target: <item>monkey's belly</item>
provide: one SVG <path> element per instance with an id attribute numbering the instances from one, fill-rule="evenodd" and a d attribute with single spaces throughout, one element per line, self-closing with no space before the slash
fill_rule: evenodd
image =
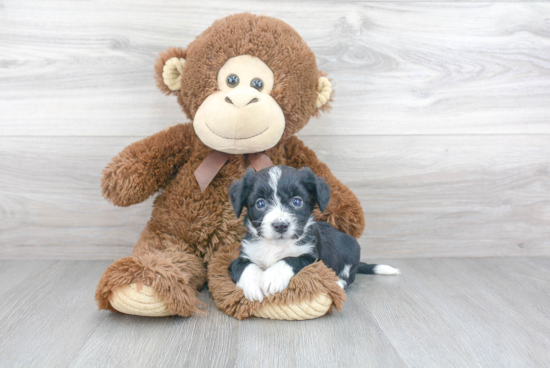
<path id="1" fill-rule="evenodd" d="M 244 225 L 236 216 L 229 201 L 227 190 L 217 192 L 213 195 L 208 196 L 191 191 L 184 193 L 172 190 L 164 192 L 155 201 L 155 207 L 149 225 L 156 233 L 160 235 L 173 237 L 199 255 L 204 255 L 222 247 L 239 243 L 246 232 Z"/>

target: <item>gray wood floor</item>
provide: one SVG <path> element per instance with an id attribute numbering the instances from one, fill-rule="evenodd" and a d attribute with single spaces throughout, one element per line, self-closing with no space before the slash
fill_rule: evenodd
<path id="1" fill-rule="evenodd" d="M 343 313 L 324 317 L 313 321 L 291 322 L 254 319 L 241 322 L 219 313 L 206 289 L 200 298 L 208 304 L 208 315 L 188 318 L 168 318 L 152 319 L 97 311 L 93 298 L 96 283 L 109 261 L 0 261 L 0 367 L 142 367 L 185 366 L 216 367 L 229 366 L 334 367 L 338 366 L 457 367 L 522 366 L 541 367 L 550 366 L 550 258 L 442 258 L 438 259 L 392 259 L 389 263 L 402 269 L 401 277 L 360 276 L 350 289 Z"/>

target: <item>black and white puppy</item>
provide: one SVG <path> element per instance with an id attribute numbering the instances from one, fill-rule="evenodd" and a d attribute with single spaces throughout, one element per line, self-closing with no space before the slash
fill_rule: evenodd
<path id="1" fill-rule="evenodd" d="M 338 284 L 345 289 L 354 281 L 356 273 L 388 275 L 398 275 L 400 270 L 384 265 L 370 265 L 360 262 L 360 246 L 353 237 L 337 230 L 327 223 L 314 221 L 312 213 L 317 204 L 323 213 L 330 201 L 330 187 L 309 168 L 296 169 L 285 166 L 275 166 L 256 173 L 250 168 L 241 180 L 234 183 L 230 188 L 230 201 L 238 218 L 245 206 L 248 210 L 245 224 L 248 231 L 242 242 L 240 257 L 233 261 L 229 268 L 230 276 L 237 286 L 242 289 L 246 299 L 262 301 L 264 297 L 284 290 L 288 285 L 291 278 L 303 268 L 317 260 L 321 260 L 339 276 Z"/>

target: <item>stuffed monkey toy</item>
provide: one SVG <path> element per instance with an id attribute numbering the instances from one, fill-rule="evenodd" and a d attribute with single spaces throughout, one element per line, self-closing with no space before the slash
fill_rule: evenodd
<path id="1" fill-rule="evenodd" d="M 286 165 L 296 168 L 309 167 L 331 187 L 331 200 L 323 215 L 316 209 L 316 220 L 329 222 L 334 227 L 357 238 L 361 235 L 365 225 L 362 207 L 356 196 L 334 176 L 326 165 L 294 135 L 314 116 L 329 110 L 332 91 L 331 83 L 317 67 L 315 55 L 294 29 L 279 19 L 243 13 L 217 20 L 185 49 L 171 48 L 160 54 L 155 64 L 156 82 L 161 91 L 176 98 L 190 122 L 174 126 L 128 146 L 113 159 L 104 170 L 101 183 L 103 196 L 114 204 L 123 207 L 142 202 L 157 193 L 151 218 L 134 247 L 132 255 L 115 261 L 102 275 L 95 293 L 99 308 L 142 316 L 189 316 L 202 310 L 198 294 L 206 282 L 219 310 L 240 320 L 253 316 L 277 319 L 307 319 L 319 317 L 334 309 L 340 310 L 346 294 L 337 283 L 338 277 L 320 261 L 310 265 L 294 276 L 284 291 L 267 297 L 261 302 L 247 300 L 229 277 L 228 266 L 238 256 L 241 239 L 246 232 L 242 219 L 237 218 L 229 201 L 228 186 L 241 177 L 249 166 L 259 169 L 273 165 Z"/>

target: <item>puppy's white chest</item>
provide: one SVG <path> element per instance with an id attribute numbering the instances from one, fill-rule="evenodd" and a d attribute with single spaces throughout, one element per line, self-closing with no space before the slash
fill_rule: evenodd
<path id="1" fill-rule="evenodd" d="M 243 250 L 250 260 L 264 270 L 270 267 L 282 259 L 288 257 L 297 257 L 303 254 L 308 253 L 312 250 L 313 245 L 308 243 L 308 244 L 297 245 L 295 240 L 276 240 L 260 239 L 253 242 L 243 242 Z"/>

